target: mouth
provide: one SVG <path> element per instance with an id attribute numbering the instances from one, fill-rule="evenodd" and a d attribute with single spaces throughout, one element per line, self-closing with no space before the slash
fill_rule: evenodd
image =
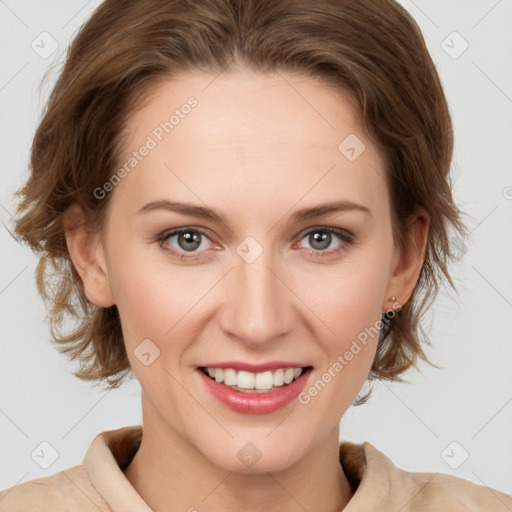
<path id="1" fill-rule="evenodd" d="M 313 366 L 288 366 L 276 367 L 275 369 L 258 372 L 253 372 L 227 367 L 201 366 L 197 368 L 211 380 L 223 385 L 235 391 L 246 393 L 266 393 L 278 391 L 286 387 L 298 379 L 306 373 L 312 370 Z"/>
<path id="2" fill-rule="evenodd" d="M 273 413 L 293 403 L 303 390 L 311 376 L 313 368 L 312 366 L 302 366 L 295 362 L 273 362 L 257 366 L 239 362 L 227 362 L 223 363 L 213 363 L 207 366 L 196 367 L 196 371 L 206 388 L 217 401 L 237 413 L 259 415 Z M 260 371 L 256 373 L 239 368 L 249 368 Z"/>

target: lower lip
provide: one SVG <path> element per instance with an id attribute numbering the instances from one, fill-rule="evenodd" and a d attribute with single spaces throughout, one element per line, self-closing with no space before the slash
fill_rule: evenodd
<path id="1" fill-rule="evenodd" d="M 210 378 L 199 369 L 197 370 L 212 395 L 229 408 L 237 412 L 245 414 L 267 414 L 279 410 L 294 400 L 298 396 L 305 386 L 307 380 L 312 368 L 308 368 L 298 379 L 276 391 L 264 393 L 247 393 L 234 390 Z"/>

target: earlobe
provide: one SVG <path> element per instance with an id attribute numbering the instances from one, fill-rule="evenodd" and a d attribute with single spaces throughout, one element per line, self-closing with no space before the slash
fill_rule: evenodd
<path id="1" fill-rule="evenodd" d="M 79 204 L 73 202 L 64 213 L 64 226 L 67 245 L 71 260 L 82 281 L 85 295 L 88 300 L 95 305 L 103 308 L 112 306 L 115 302 L 111 291 L 103 245 L 100 234 L 89 229 L 85 223 L 85 215 Z"/>
<path id="2" fill-rule="evenodd" d="M 403 306 L 410 298 L 418 281 L 424 261 L 424 259 L 427 243 L 430 217 L 427 211 L 423 208 L 418 208 L 417 212 L 412 216 L 407 228 L 406 239 L 406 245 L 399 256 L 386 290 L 386 296 L 391 295 L 396 296 L 396 302 Z"/>

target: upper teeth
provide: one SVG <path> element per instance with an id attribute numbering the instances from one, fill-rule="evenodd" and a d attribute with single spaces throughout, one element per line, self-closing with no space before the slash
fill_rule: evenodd
<path id="1" fill-rule="evenodd" d="M 281 368 L 274 371 L 267 371 L 257 374 L 246 371 L 236 371 L 233 369 L 225 369 L 208 367 L 207 371 L 210 377 L 228 386 L 236 386 L 242 389 L 270 390 L 274 387 L 278 387 L 284 384 L 288 384 L 300 376 L 302 372 L 302 368 Z"/>

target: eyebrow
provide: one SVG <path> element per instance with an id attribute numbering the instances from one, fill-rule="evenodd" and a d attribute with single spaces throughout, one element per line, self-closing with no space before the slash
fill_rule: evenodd
<path id="1" fill-rule="evenodd" d="M 137 211 L 137 215 L 151 212 L 157 210 L 163 210 L 170 211 L 217 222 L 229 226 L 229 222 L 225 216 L 207 207 L 198 205 L 191 203 L 163 200 L 155 200 L 146 204 Z M 344 200 L 346 201 L 336 201 L 305 208 L 297 211 L 291 216 L 290 221 L 293 222 L 319 217 L 323 215 L 343 211 L 359 211 L 364 213 L 368 216 L 372 216 L 371 210 L 367 206 Z"/>

